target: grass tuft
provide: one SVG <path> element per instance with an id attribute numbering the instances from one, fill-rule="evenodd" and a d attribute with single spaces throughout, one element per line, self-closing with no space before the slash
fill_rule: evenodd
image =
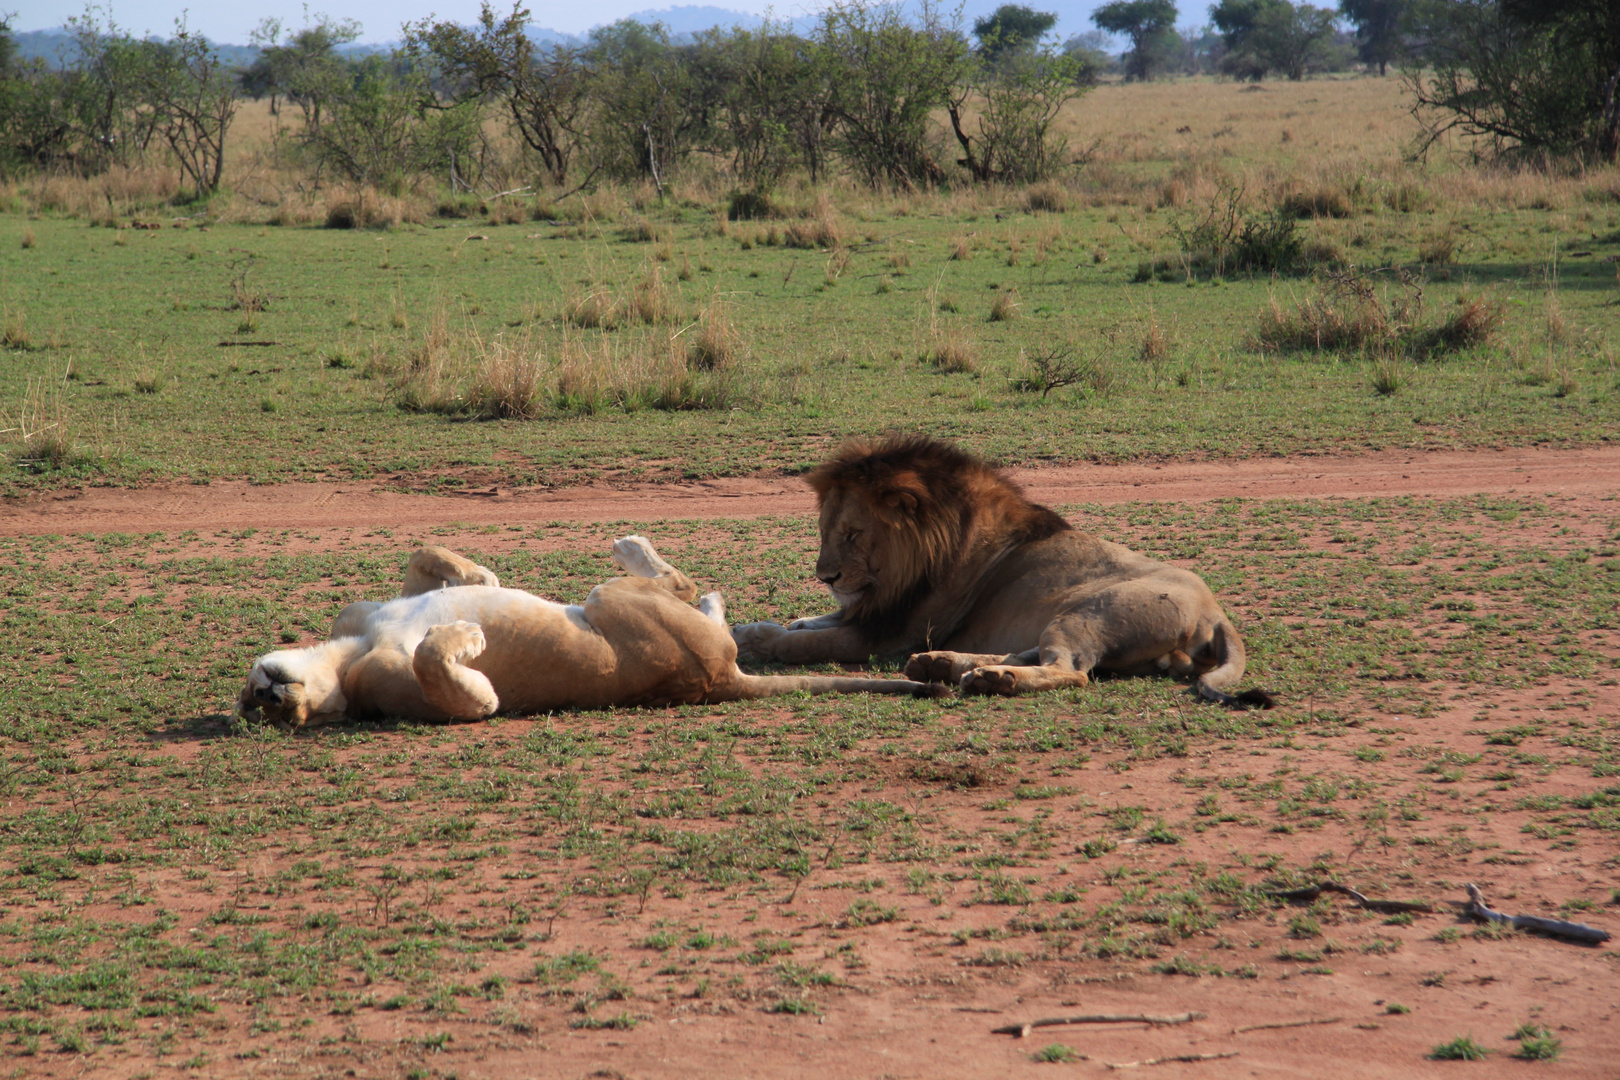
<path id="1" fill-rule="evenodd" d="M 1431 1060 L 1449 1060 L 1472 1061 L 1484 1060 L 1490 1051 L 1473 1040 L 1471 1036 L 1463 1035 L 1449 1042 L 1435 1046 L 1427 1057 Z"/>
<path id="2" fill-rule="evenodd" d="M 742 346 L 742 337 L 736 326 L 728 306 L 717 293 L 699 314 L 698 322 L 687 348 L 688 361 L 696 370 L 707 371 L 726 370 L 738 359 Z"/>
<path id="3" fill-rule="evenodd" d="M 975 351 L 964 330 L 957 325 L 950 325 L 942 328 L 936 327 L 932 333 L 930 341 L 920 359 L 944 373 L 975 373 L 978 369 L 978 361 Z"/>
<path id="4" fill-rule="evenodd" d="M 989 312 L 988 321 L 993 322 L 1006 322 L 1014 320 L 1018 315 L 1021 305 L 1017 290 L 1013 289 L 1000 291 Z"/>

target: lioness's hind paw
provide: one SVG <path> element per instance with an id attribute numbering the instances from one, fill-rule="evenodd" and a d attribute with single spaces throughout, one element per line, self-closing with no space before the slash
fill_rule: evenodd
<path id="1" fill-rule="evenodd" d="M 1015 668 L 987 666 L 973 669 L 961 676 L 960 685 L 962 694 L 977 694 L 1011 696 L 1017 692 L 1017 673 Z"/>
<path id="2" fill-rule="evenodd" d="M 671 569 L 658 554 L 649 540 L 642 536 L 632 535 L 616 539 L 612 546 L 612 558 L 615 563 L 633 576 L 656 577 L 663 570 Z"/>

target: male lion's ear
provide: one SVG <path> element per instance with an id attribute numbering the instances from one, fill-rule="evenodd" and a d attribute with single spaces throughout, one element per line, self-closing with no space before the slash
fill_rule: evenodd
<path id="1" fill-rule="evenodd" d="M 908 491 L 900 490 L 890 492 L 884 496 L 885 505 L 906 514 L 910 514 L 914 512 L 919 503 L 917 496 Z"/>
<path id="2" fill-rule="evenodd" d="M 921 477 L 914 472 L 907 470 L 892 477 L 886 485 L 882 499 L 884 506 L 907 516 L 914 515 L 927 492 L 927 488 Z"/>

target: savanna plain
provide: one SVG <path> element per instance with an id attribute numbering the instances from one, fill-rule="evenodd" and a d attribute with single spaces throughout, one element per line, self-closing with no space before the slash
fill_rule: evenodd
<path id="1" fill-rule="evenodd" d="M 554 521 L 520 509 L 525 497 L 571 486 L 611 502 L 622 485 L 797 475 L 850 435 L 922 430 L 1021 469 L 1428 451 L 1608 450 L 1620 425 L 1620 172 L 1507 172 L 1469 163 L 1461 147 L 1406 161 L 1414 129 L 1397 79 L 1349 78 L 1251 86 L 1205 80 L 1096 88 L 1062 117 L 1086 163 L 1062 183 L 893 194 L 787 183 L 768 217 L 731 220 L 724 179 L 696 167 L 668 192 L 609 187 L 554 199 L 303 188 L 277 163 L 275 119 L 251 110 L 241 123 L 229 192 L 202 206 L 170 206 L 178 178 L 158 170 L 0 187 L 0 409 L 6 434 L 0 599 L 0 1070 L 20 1076 L 970 1076 L 1141 1071 L 1164 1076 L 1530 1074 L 1613 1078 L 1617 951 L 1470 921 L 1453 904 L 1472 881 L 1496 909 L 1620 928 L 1620 484 L 1469 495 L 1121 501 L 1058 507 L 1079 526 L 1204 574 L 1246 637 L 1249 676 L 1281 702 L 1264 713 L 1218 709 L 1169 680 L 1118 680 L 1016 700 L 835 698 L 584 713 L 440 726 L 364 722 L 298 734 L 241 723 L 231 708 L 254 656 L 321 638 L 344 603 L 391 596 L 410 549 L 442 543 L 491 566 L 506 583 L 572 602 L 610 574 L 611 539 L 638 531 L 744 620 L 821 614 L 810 518 Z M 174 501 L 222 482 L 343 484 L 443 499 L 440 525 L 363 521 L 298 528 L 143 527 L 23 534 L 16 511 L 114 488 Z M 1246 221 L 1267 225 L 1288 272 L 1244 270 L 1220 252 Z M 1277 895 L 1326 882 L 1430 909 L 1374 912 L 1336 893 Z M 516 506 L 510 522 L 467 524 L 465 507 L 493 487 Z M 1036 1019 L 1100 1014 L 1157 1018 L 997 1033 Z"/>

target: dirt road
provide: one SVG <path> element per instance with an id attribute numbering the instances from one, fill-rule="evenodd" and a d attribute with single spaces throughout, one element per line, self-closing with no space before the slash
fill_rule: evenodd
<path id="1" fill-rule="evenodd" d="M 814 501 L 807 487 L 797 478 L 733 478 L 698 482 L 526 490 L 491 489 L 456 495 L 416 495 L 387 490 L 375 483 L 317 483 L 255 486 L 241 481 L 161 485 L 134 489 L 86 487 L 0 504 L 0 535 L 173 531 L 195 528 L 312 528 L 386 524 L 402 528 L 458 522 L 469 524 L 707 519 L 809 514 Z M 1161 464 L 1085 465 L 1010 471 L 1036 501 L 1053 505 L 1154 500 L 1198 501 L 1225 498 L 1303 498 L 1557 493 L 1600 499 L 1620 494 L 1620 445 L 1573 450 L 1524 448 L 1462 452 L 1383 452 L 1361 456 L 1272 458 Z"/>

